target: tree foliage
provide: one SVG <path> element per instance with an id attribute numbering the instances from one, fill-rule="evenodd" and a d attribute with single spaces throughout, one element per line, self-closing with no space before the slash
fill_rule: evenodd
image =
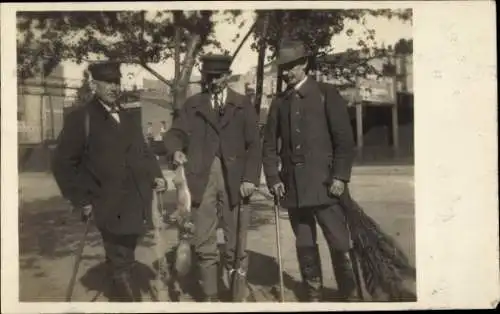
<path id="1" fill-rule="evenodd" d="M 35 12 L 20 11 L 17 17 L 17 29 L 18 74 L 21 79 L 33 76 L 40 68 L 42 64 L 46 75 L 62 60 L 73 60 L 78 63 L 99 56 L 120 60 L 124 62 L 141 64 L 149 70 L 147 64 L 168 60 L 174 56 L 176 29 L 180 31 L 180 50 L 184 57 L 179 78 L 173 90 L 179 94 L 178 100 L 181 104 L 185 96 L 192 70 L 197 62 L 197 57 L 209 47 L 215 47 L 229 54 L 215 37 L 214 28 L 218 11 L 180 11 L 175 21 L 173 11 L 42 11 Z M 312 52 L 320 57 L 331 52 L 335 47 L 330 46 L 332 37 L 344 31 L 349 35 L 353 31 L 345 28 L 345 21 L 354 20 L 363 25 L 366 16 L 381 16 L 412 21 L 412 10 L 338 10 L 259 10 L 255 12 L 255 25 L 252 48 L 256 50 L 263 44 L 268 47 L 273 54 L 270 58 L 274 58 L 281 39 L 285 36 L 303 40 Z M 375 41 L 375 30 L 365 29 L 365 38 L 359 40 L 360 51 L 375 53 L 388 51 L 384 48 L 377 48 Z M 358 67 L 360 63 L 359 51 L 343 57 L 337 67 Z M 224 18 L 218 22 L 235 23 L 242 12 L 238 10 L 222 11 Z M 266 32 L 264 29 L 266 18 L 269 22 Z M 343 68 L 339 73 L 345 73 Z"/>
<path id="2" fill-rule="evenodd" d="M 389 19 L 397 19 L 407 22 L 412 22 L 412 9 L 397 10 L 381 9 L 377 10 L 367 9 L 335 9 L 331 10 L 257 10 L 257 25 L 252 49 L 259 50 L 259 40 L 263 40 L 271 53 L 269 60 L 273 60 L 276 56 L 281 41 L 284 37 L 303 41 L 309 50 L 316 58 L 318 69 L 336 78 L 341 79 L 353 84 L 357 76 L 373 73 L 374 69 L 368 66 L 368 61 L 374 58 L 386 56 L 392 51 L 377 43 L 376 30 L 368 28 L 366 21 L 368 17 L 381 17 Z M 332 54 L 335 50 L 335 42 L 332 43 L 332 38 L 344 32 L 348 36 L 355 36 L 353 29 L 345 28 L 348 20 L 353 21 L 357 24 L 363 26 L 363 34 L 357 38 L 358 49 L 349 49 L 343 54 Z M 264 24 L 267 18 L 270 22 L 265 38 L 262 37 Z"/>
<path id="3" fill-rule="evenodd" d="M 38 70 L 37 65 L 40 58 L 46 62 L 53 59 L 55 64 L 62 60 L 73 60 L 79 63 L 96 55 L 101 55 L 111 59 L 116 59 L 132 63 L 156 63 L 167 60 L 173 56 L 175 45 L 174 41 L 175 29 L 177 25 L 181 30 L 180 50 L 182 54 L 186 52 L 194 35 L 199 35 L 199 53 L 203 46 L 212 45 L 220 48 L 220 44 L 213 35 L 214 24 L 212 17 L 216 11 L 182 11 L 174 25 L 173 11 L 144 12 L 140 11 L 49 11 L 37 12 L 23 11 L 18 13 L 17 20 L 18 35 L 17 40 L 18 64 L 18 73 L 23 77 L 32 76 L 33 72 Z M 238 15 L 239 11 L 228 11 L 231 20 Z"/>

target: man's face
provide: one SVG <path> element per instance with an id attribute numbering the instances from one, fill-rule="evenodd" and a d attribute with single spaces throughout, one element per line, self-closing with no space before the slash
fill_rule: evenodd
<path id="1" fill-rule="evenodd" d="M 119 96 L 120 92 L 120 84 L 116 82 L 112 82 L 100 81 L 96 80 L 95 83 L 95 92 L 97 96 L 105 102 L 111 104 L 115 103 L 117 100 Z"/>
<path id="2" fill-rule="evenodd" d="M 219 92 L 223 90 L 227 85 L 225 78 L 226 78 L 227 74 L 206 74 L 205 79 L 209 88 L 210 91 L 215 92 Z"/>
<path id="3" fill-rule="evenodd" d="M 285 64 L 281 66 L 283 79 L 286 83 L 288 85 L 294 86 L 305 78 L 306 74 L 307 60 L 305 59 L 300 59 L 295 61 Z"/>

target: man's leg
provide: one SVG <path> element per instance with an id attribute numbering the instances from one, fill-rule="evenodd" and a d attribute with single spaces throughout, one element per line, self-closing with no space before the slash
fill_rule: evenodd
<path id="1" fill-rule="evenodd" d="M 218 256 L 216 231 L 218 219 L 216 206 L 217 204 L 217 187 L 216 176 L 213 165 L 210 176 L 201 203 L 193 211 L 193 221 L 195 228 L 193 240 L 196 256 L 198 261 L 202 284 L 202 288 L 205 295 L 205 300 L 210 302 L 217 300 L 218 290 L 217 284 Z"/>
<path id="2" fill-rule="evenodd" d="M 140 302 L 142 298 L 140 290 L 137 284 L 133 279 L 132 272 L 135 265 L 135 249 L 138 241 L 139 235 L 122 235 L 112 234 L 108 232 L 101 231 L 106 256 L 106 260 L 113 285 L 111 301 L 128 302 Z"/>
<path id="3" fill-rule="evenodd" d="M 346 219 L 340 204 L 338 203 L 316 211 L 316 218 L 322 230 L 329 247 L 331 255 L 333 269 L 341 298 L 347 300 L 354 299 L 356 295 L 356 282 L 354 276 L 352 263 L 349 257 L 350 241 L 350 236 L 347 228 Z"/>
<path id="4" fill-rule="evenodd" d="M 311 302 L 317 302 L 321 300 L 322 296 L 323 281 L 321 267 L 321 263 L 318 246 L 317 247 L 316 223 L 312 208 L 291 208 L 288 210 L 290 222 L 296 239 L 296 249 L 300 272 L 302 278 L 302 282 L 305 288 L 308 301 Z"/>

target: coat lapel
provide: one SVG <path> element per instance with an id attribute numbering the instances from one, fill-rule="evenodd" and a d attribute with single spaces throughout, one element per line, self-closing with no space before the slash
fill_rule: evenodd
<path id="1" fill-rule="evenodd" d="M 209 93 L 202 93 L 199 98 L 197 102 L 195 102 L 196 109 L 196 113 L 200 115 L 216 132 L 219 132 L 218 121 L 216 120 L 216 116 L 211 106 L 211 102 L 210 95 Z"/>
<path id="2" fill-rule="evenodd" d="M 119 125 L 115 119 L 112 116 L 103 106 L 99 100 L 95 97 L 92 102 L 92 109 L 93 107 L 95 113 L 102 119 L 105 125 L 106 125 L 114 131 L 119 131 Z"/>
<path id="3" fill-rule="evenodd" d="M 125 109 L 122 107 L 119 114 L 120 118 L 120 122 L 118 127 L 119 129 L 119 134 L 121 145 L 125 151 L 129 149 L 135 137 L 133 133 L 136 127 L 133 120 L 132 111 Z"/>
<path id="4" fill-rule="evenodd" d="M 224 110 L 224 114 L 220 122 L 220 127 L 221 129 L 225 128 L 232 119 L 238 108 L 241 108 L 243 105 L 243 97 L 228 87 L 227 92 L 227 96 L 226 98 Z"/>

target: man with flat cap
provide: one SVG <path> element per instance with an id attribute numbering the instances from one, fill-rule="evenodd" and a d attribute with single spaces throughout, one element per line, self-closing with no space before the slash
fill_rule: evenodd
<path id="1" fill-rule="evenodd" d="M 82 218 L 86 221 L 92 217 L 102 237 L 106 259 L 113 286 L 111 301 L 141 302 L 141 292 L 132 277 L 132 270 L 135 263 L 135 248 L 140 237 L 152 224 L 151 215 L 152 189 L 163 190 L 166 184 L 158 163 L 145 142 L 140 125 L 135 120 L 134 113 L 120 106 L 119 102 L 120 88 L 120 63 L 106 61 L 89 65 L 88 69 L 91 74 L 95 90 L 94 95 L 89 102 L 74 109 L 66 115 L 63 128 L 59 136 L 53 160 L 53 173 L 63 196 L 71 202 L 74 207 L 82 210 Z"/>
<path id="2" fill-rule="evenodd" d="M 167 151 L 176 165 L 185 163 L 187 183 L 192 195 L 194 232 L 193 244 L 198 262 L 206 302 L 218 302 L 218 262 L 217 239 L 218 213 L 220 213 L 226 246 L 223 256 L 223 263 L 235 285 L 235 289 L 242 291 L 240 296 L 234 296 L 233 301 L 244 301 L 246 297 L 245 282 L 248 261 L 246 250 L 246 236 L 251 214 L 245 206 L 239 206 L 242 200 L 248 199 L 258 185 L 261 171 L 261 148 L 256 111 L 248 98 L 227 87 L 226 80 L 230 72 L 231 57 L 222 55 L 207 55 L 202 60 L 202 74 L 204 85 L 203 91 L 187 99 L 175 117 L 171 129 L 164 135 Z M 240 263 L 238 269 L 234 269 L 236 257 Z"/>
<path id="3" fill-rule="evenodd" d="M 263 166 L 268 186 L 275 196 L 281 198 L 281 205 L 288 209 L 289 217 L 296 241 L 296 250 L 301 276 L 309 301 L 316 302 L 321 301 L 323 284 L 320 258 L 317 244 L 316 223 L 321 227 L 329 247 L 335 276 L 340 293 L 345 300 L 354 297 L 355 285 L 351 262 L 349 258 L 350 240 L 345 217 L 338 200 L 349 182 L 354 154 L 354 140 L 346 103 L 333 85 L 318 82 L 308 75 L 311 65 L 311 57 L 303 43 L 298 41 L 286 40 L 280 46 L 277 62 L 288 89 L 272 101 L 264 131 L 263 152 Z M 282 147 L 277 147 L 279 139 Z"/>

